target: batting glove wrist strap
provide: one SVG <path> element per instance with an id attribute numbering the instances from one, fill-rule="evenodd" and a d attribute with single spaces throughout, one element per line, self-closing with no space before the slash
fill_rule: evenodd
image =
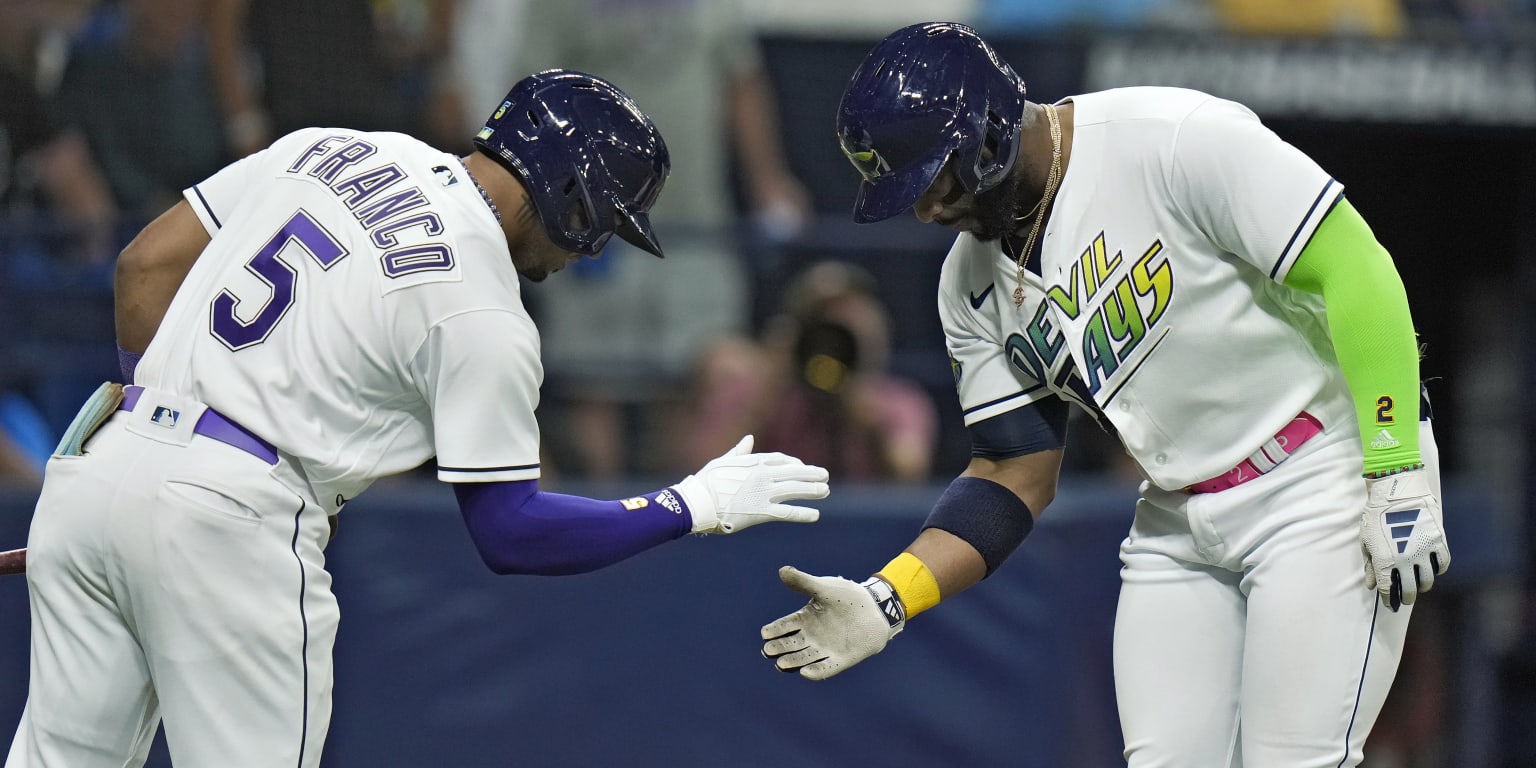
<path id="1" fill-rule="evenodd" d="M 1422 469 L 1426 466 L 1422 463 L 1415 463 L 1407 466 L 1393 468 L 1372 472 L 1366 472 L 1363 476 L 1369 480 L 1383 479 L 1389 476 Z"/>
<path id="2" fill-rule="evenodd" d="M 1361 520 L 1361 538 L 1367 585 L 1379 593 L 1384 604 L 1395 611 L 1403 604 L 1413 604 L 1419 593 L 1431 590 L 1437 577 L 1447 571 L 1451 559 L 1441 519 L 1441 504 L 1432 491 L 1427 468 L 1418 468 L 1380 478 L 1366 479 L 1368 496 Z"/>
<path id="3" fill-rule="evenodd" d="M 760 634 L 763 640 L 762 653 L 782 671 L 795 672 L 808 679 L 819 680 L 833 676 L 882 650 L 890 640 L 904 629 L 905 610 L 889 585 L 876 577 L 860 583 L 839 577 L 819 577 L 806 574 L 790 566 L 783 566 L 778 574 L 786 586 L 811 598 L 806 606 L 763 627 Z"/>
<path id="4" fill-rule="evenodd" d="M 813 522 L 819 518 L 819 512 L 812 508 L 781 503 L 792 500 L 825 498 L 829 492 L 827 471 L 781 453 L 752 453 L 753 438 L 749 434 L 727 453 L 705 465 L 698 473 L 686 477 L 674 487 L 692 515 L 692 533 L 731 533 L 768 521 Z"/>

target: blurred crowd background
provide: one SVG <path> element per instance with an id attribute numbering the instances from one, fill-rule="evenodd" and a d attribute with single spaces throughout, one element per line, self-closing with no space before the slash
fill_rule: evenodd
<path id="1" fill-rule="evenodd" d="M 1335 175 L 1400 264 L 1427 351 L 1425 365 L 1448 475 L 1479 490 L 1474 537 L 1451 546 L 1470 565 L 1458 597 L 1422 606 L 1392 712 L 1380 722 L 1380 765 L 1452 765 L 1456 676 L 1479 675 L 1494 704 L 1475 727 L 1485 765 L 1536 765 L 1536 630 L 1524 555 L 1536 537 L 1526 518 L 1536 492 L 1530 389 L 1536 365 L 1524 349 L 1536 312 L 1536 0 L 757 0 L 0 0 L 0 323 L 0 483 L 35 488 L 43 463 L 78 404 L 100 381 L 117 377 L 111 325 L 111 272 L 117 250 L 186 187 L 290 130 L 315 124 L 407 132 L 459 154 L 514 80 L 556 65 L 601 74 L 628 92 L 657 121 L 673 152 L 673 174 L 652 219 L 669 256 L 661 263 L 617 245 L 525 293 L 543 334 L 546 380 L 540 412 L 547 477 L 603 482 L 687 473 L 752 431 L 761 450 L 782 450 L 828 467 L 841 483 L 932 485 L 950 479 L 969 458 L 932 297 L 947 234 L 909 220 L 859 228 L 848 220 L 856 178 L 835 150 L 832 115 L 843 84 L 865 51 L 887 32 L 916 20 L 955 19 L 978 25 L 1029 83 L 1033 101 L 1126 84 L 1187 85 L 1243 101 Z M 1074 422 L 1066 472 L 1126 484 L 1135 472 L 1118 448 L 1087 419 Z M 1446 647 L 1475 623 L 1487 665 L 1467 670 Z"/>

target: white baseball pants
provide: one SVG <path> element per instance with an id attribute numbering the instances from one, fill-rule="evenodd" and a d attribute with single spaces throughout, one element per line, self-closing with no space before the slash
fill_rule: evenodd
<path id="1" fill-rule="evenodd" d="M 9 768 L 114 768 L 143 765 L 157 724 L 163 722 L 170 753 L 178 768 L 318 765 L 331 711 L 332 651 L 339 617 L 322 551 L 329 535 L 325 512 L 272 480 L 272 466 L 236 448 L 190 432 L 191 417 L 174 429 L 149 421 L 149 408 L 117 413 L 89 442 L 85 455 L 52 458 L 29 534 L 28 581 L 32 627 L 29 697 L 5 765 Z M 202 406 L 185 403 L 189 415 Z"/>
<path id="2" fill-rule="evenodd" d="M 1319 435 L 1269 474 L 1219 493 L 1191 495 L 1144 487 L 1131 531 L 1121 548 L 1123 567 L 1114 643 L 1116 689 L 1127 760 L 1131 768 L 1335 768 L 1360 765 L 1364 742 L 1387 696 L 1400 659 L 1411 607 L 1392 613 L 1366 585 L 1358 525 L 1366 500 L 1358 438 L 1351 429 Z M 1421 424 L 1422 453 L 1439 496 L 1438 454 L 1428 422 Z"/>

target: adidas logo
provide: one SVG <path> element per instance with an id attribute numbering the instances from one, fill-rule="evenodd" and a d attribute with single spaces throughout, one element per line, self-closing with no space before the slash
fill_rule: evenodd
<path id="1" fill-rule="evenodd" d="M 1383 429 L 1379 433 L 1370 444 L 1370 448 L 1378 450 L 1383 450 L 1397 447 L 1401 445 L 1400 441 L 1394 438 L 1387 430 Z"/>
<path id="2" fill-rule="evenodd" d="M 1391 540 L 1396 544 L 1398 553 L 1404 554 L 1421 510 L 1413 509 L 1386 513 L 1385 520 L 1389 529 Z"/>
<path id="3" fill-rule="evenodd" d="M 675 514 L 679 515 L 684 514 L 684 508 L 676 496 L 672 493 L 671 489 L 666 489 L 657 494 L 657 502 L 662 506 Z"/>

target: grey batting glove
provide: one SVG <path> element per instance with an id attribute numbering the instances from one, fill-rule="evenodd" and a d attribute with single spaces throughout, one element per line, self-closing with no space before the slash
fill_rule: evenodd
<path id="1" fill-rule="evenodd" d="M 1432 491 L 1428 471 L 1422 468 L 1375 479 L 1367 478 L 1368 499 L 1361 520 L 1361 537 L 1367 585 L 1379 593 L 1384 604 L 1395 612 L 1404 604 L 1413 605 L 1419 593 L 1431 590 L 1436 576 L 1447 572 L 1451 559 L 1441 520 L 1441 504 Z"/>
<path id="2" fill-rule="evenodd" d="M 709 462 L 697 473 L 689 476 L 674 486 L 693 517 L 692 533 L 732 533 L 764 522 L 777 521 L 808 523 L 819 519 L 819 511 L 812 508 L 782 503 L 786 501 L 824 498 L 829 494 L 828 473 L 824 468 L 802 463 L 799 459 L 780 453 L 752 453 L 753 437 L 748 435 L 726 454 Z"/>
<path id="3" fill-rule="evenodd" d="M 791 589 L 812 597 L 806 606 L 761 628 L 762 655 L 773 661 L 780 671 L 797 672 L 806 679 L 821 680 L 833 676 L 882 650 L 905 626 L 905 609 L 889 585 L 876 576 L 860 584 L 845 578 L 809 576 L 790 565 L 779 569 L 780 580 Z"/>

